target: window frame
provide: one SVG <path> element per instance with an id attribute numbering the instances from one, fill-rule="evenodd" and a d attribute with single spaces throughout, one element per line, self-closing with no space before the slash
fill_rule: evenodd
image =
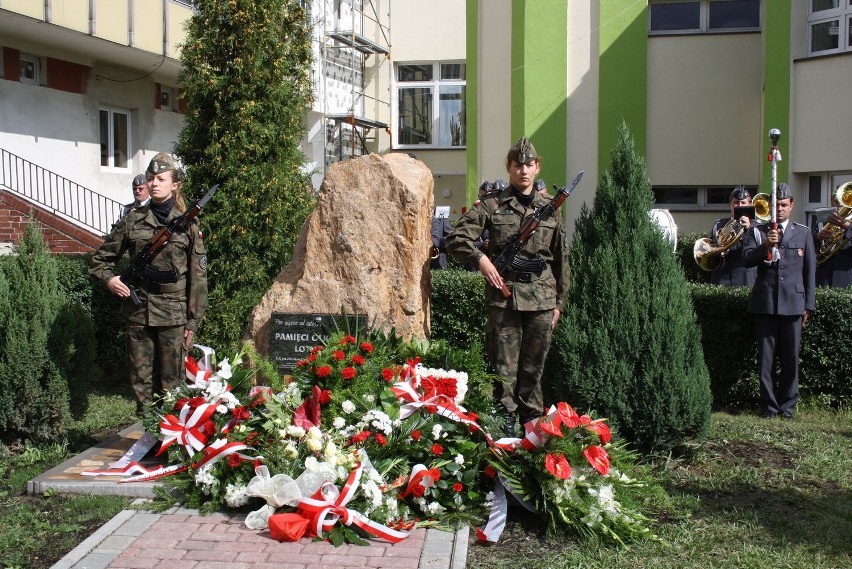
<path id="1" fill-rule="evenodd" d="M 649 36 L 684 35 L 707 34 L 719 34 L 749 32 L 759 32 L 762 28 L 761 13 L 758 11 L 758 26 L 751 27 L 710 28 L 710 7 L 712 3 L 731 1 L 734 0 L 650 0 L 648 4 L 648 12 L 647 27 Z M 652 10 L 655 5 L 670 4 L 674 3 L 695 3 L 699 4 L 699 28 L 667 30 L 652 30 Z"/>
<path id="2" fill-rule="evenodd" d="M 393 149 L 412 149 L 459 150 L 466 150 L 466 119 L 462 125 L 465 143 L 459 145 L 443 144 L 439 142 L 441 121 L 440 106 L 441 87 L 462 87 L 462 108 L 466 109 L 465 103 L 467 83 L 467 68 L 465 60 L 450 59 L 448 60 L 414 61 L 397 62 L 394 66 L 394 102 L 392 111 L 393 131 L 392 141 Z M 431 95 L 430 103 L 432 112 L 430 133 L 432 142 L 428 144 L 413 144 L 400 142 L 400 112 L 401 93 L 403 89 L 427 89 Z M 414 81 L 403 81 L 399 80 L 400 67 L 411 65 L 432 66 L 432 80 Z M 441 65 L 461 64 L 465 66 L 464 79 L 441 79 Z"/>
<path id="3" fill-rule="evenodd" d="M 35 85 L 37 86 L 41 84 L 41 62 L 39 57 L 31 54 L 23 53 L 19 53 L 19 69 L 25 63 L 32 63 L 34 74 L 33 78 L 25 77 L 24 73 L 20 72 L 19 75 L 19 79 L 20 83 L 30 85 Z"/>
<path id="4" fill-rule="evenodd" d="M 103 132 L 103 113 L 107 113 L 107 151 L 106 156 L 107 160 L 107 164 L 103 163 L 103 153 L 101 153 L 100 165 L 102 170 L 118 172 L 130 172 L 132 169 L 132 114 L 130 110 L 101 105 L 99 109 L 99 145 L 103 148 L 103 141 L 101 137 Z M 125 155 L 126 166 L 116 166 L 114 158 L 116 153 L 116 135 L 114 126 L 115 124 L 114 118 L 116 114 L 123 115 L 126 117 L 126 126 Z"/>
<path id="5" fill-rule="evenodd" d="M 837 8 L 815 11 L 813 9 L 813 0 L 808 0 L 807 35 L 807 42 L 808 56 L 821 56 L 848 52 L 852 50 L 852 19 L 852 0 L 842 0 Z M 814 26 L 830 23 L 835 20 L 838 22 L 837 36 L 838 48 L 818 50 L 813 50 L 814 32 Z"/>
<path id="6" fill-rule="evenodd" d="M 652 186 L 652 191 L 654 192 L 655 200 L 652 207 L 662 209 L 667 209 L 671 211 L 696 212 L 719 212 L 724 213 L 729 211 L 729 196 L 735 185 L 716 184 L 696 185 L 686 185 L 656 185 Z M 656 190 L 665 190 L 670 189 L 691 190 L 695 192 L 696 198 L 695 203 L 682 203 L 660 202 L 656 201 Z M 727 190 L 725 202 L 711 203 L 708 200 L 709 190 L 725 189 Z M 743 185 L 749 192 L 753 198 L 759 192 L 758 187 L 754 185 L 747 185 Z"/>

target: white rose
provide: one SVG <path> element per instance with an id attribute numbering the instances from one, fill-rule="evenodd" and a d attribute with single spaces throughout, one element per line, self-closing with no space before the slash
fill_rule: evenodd
<path id="1" fill-rule="evenodd" d="M 342 409 L 345 414 L 349 414 L 355 411 L 355 406 L 351 401 L 347 400 L 343 401 L 341 405 Z"/>

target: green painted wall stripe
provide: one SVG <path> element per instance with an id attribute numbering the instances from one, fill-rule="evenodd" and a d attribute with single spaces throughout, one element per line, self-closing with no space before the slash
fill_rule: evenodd
<path id="1" fill-rule="evenodd" d="M 512 138 L 507 147 L 523 135 L 529 137 L 542 157 L 542 170 L 540 175 L 550 186 L 566 184 L 567 152 L 567 3 L 563 0 L 537 0 L 533 2 L 513 0 L 512 9 L 512 69 L 511 128 Z"/>
<path id="2" fill-rule="evenodd" d="M 466 5 L 466 116 L 466 183 L 467 205 L 476 200 L 479 185 L 478 162 L 479 116 L 478 105 L 478 55 L 479 23 L 478 19 L 479 5 L 479 0 L 467 0 Z"/>
<path id="3" fill-rule="evenodd" d="M 768 156 L 771 145 L 768 136 L 769 129 L 778 128 L 783 133 L 778 145 L 783 159 L 779 166 L 778 181 L 788 182 L 791 162 L 785 151 L 790 147 L 791 66 L 791 0 L 773 0 L 768 3 L 765 11 L 766 19 L 764 26 L 764 55 L 763 130 L 761 134 L 762 146 L 765 150 L 764 156 Z M 767 192 L 771 191 L 771 162 L 764 160 L 764 166 L 761 171 L 760 191 Z"/>
<path id="4" fill-rule="evenodd" d="M 625 119 L 635 140 L 637 152 L 644 156 L 646 152 L 647 124 L 647 3 L 633 0 L 600 0 L 599 41 L 599 114 L 598 165 L 601 172 L 609 166 L 611 150 L 617 141 L 618 126 Z"/>

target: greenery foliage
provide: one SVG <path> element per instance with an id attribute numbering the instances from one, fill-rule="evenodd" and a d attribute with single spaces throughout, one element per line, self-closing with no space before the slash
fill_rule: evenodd
<path id="1" fill-rule="evenodd" d="M 484 295 L 484 280 L 479 272 L 469 272 L 461 270 L 436 270 L 431 272 L 431 282 L 432 286 L 430 326 L 432 338 L 439 338 L 457 346 L 467 346 L 474 342 L 483 342 L 483 333 L 487 319 L 487 312 L 483 301 Z"/>
<path id="2" fill-rule="evenodd" d="M 610 168 L 604 172 L 595 196 L 593 211 L 584 206 L 578 219 L 570 252 L 572 279 L 564 314 L 556 330 L 547 369 L 558 400 L 565 400 L 584 410 L 595 410 L 609 419 L 621 434 L 642 451 L 666 451 L 707 430 L 711 405 L 709 377 L 701 349 L 699 332 L 686 280 L 665 239 L 654 228 L 647 214 L 654 200 L 643 159 L 637 155 L 626 124 L 621 124 L 618 144 L 612 151 Z"/>
<path id="3" fill-rule="evenodd" d="M 196 199 L 215 183 L 222 183 L 221 189 L 207 206 L 201 220 L 209 259 L 209 309 L 199 332 L 199 341 L 212 345 L 235 346 L 244 331 L 249 314 L 280 270 L 289 260 L 301 226 L 315 203 L 303 166 L 304 158 L 300 150 L 304 114 L 311 100 L 310 61 L 311 55 L 309 19 L 300 2 L 285 0 L 219 2 L 212 0 L 194 1 L 195 10 L 188 27 L 180 78 L 187 107 L 186 121 L 175 150 L 188 169 L 188 194 Z"/>
<path id="4" fill-rule="evenodd" d="M 34 221 L 30 219 L 16 249 L 14 256 L 0 266 L 0 432 L 4 432 L 4 439 L 26 438 L 44 440 L 63 433 L 70 419 L 69 392 L 67 379 L 62 375 L 60 366 L 51 353 L 51 338 L 70 331 L 54 328 L 62 323 L 56 319 L 65 306 L 58 290 L 58 273 L 56 261 L 52 258 Z M 70 355 L 68 351 L 58 354 L 60 362 Z"/>

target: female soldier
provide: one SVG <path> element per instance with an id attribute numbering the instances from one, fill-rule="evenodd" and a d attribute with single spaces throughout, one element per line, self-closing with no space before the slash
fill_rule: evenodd
<path id="1" fill-rule="evenodd" d="M 154 395 L 178 386 L 185 376 L 185 358 L 194 334 L 207 306 L 206 254 L 197 221 L 193 220 L 187 231 L 176 231 L 160 254 L 151 263 L 151 268 L 171 276 L 164 282 L 142 281 L 136 289 L 141 303 L 137 308 L 130 298 L 130 290 L 116 273 L 116 265 L 126 251 L 132 259 L 147 244 L 156 231 L 186 210 L 182 195 L 182 174 L 171 155 L 159 152 L 151 161 L 146 172 L 150 196 L 148 204 L 130 212 L 117 223 L 91 261 L 88 273 L 104 283 L 110 292 L 123 299 L 120 312 L 128 322 L 128 351 L 130 367 L 130 380 L 137 402 L 137 414 L 141 414 L 145 405 L 152 405 Z"/>

